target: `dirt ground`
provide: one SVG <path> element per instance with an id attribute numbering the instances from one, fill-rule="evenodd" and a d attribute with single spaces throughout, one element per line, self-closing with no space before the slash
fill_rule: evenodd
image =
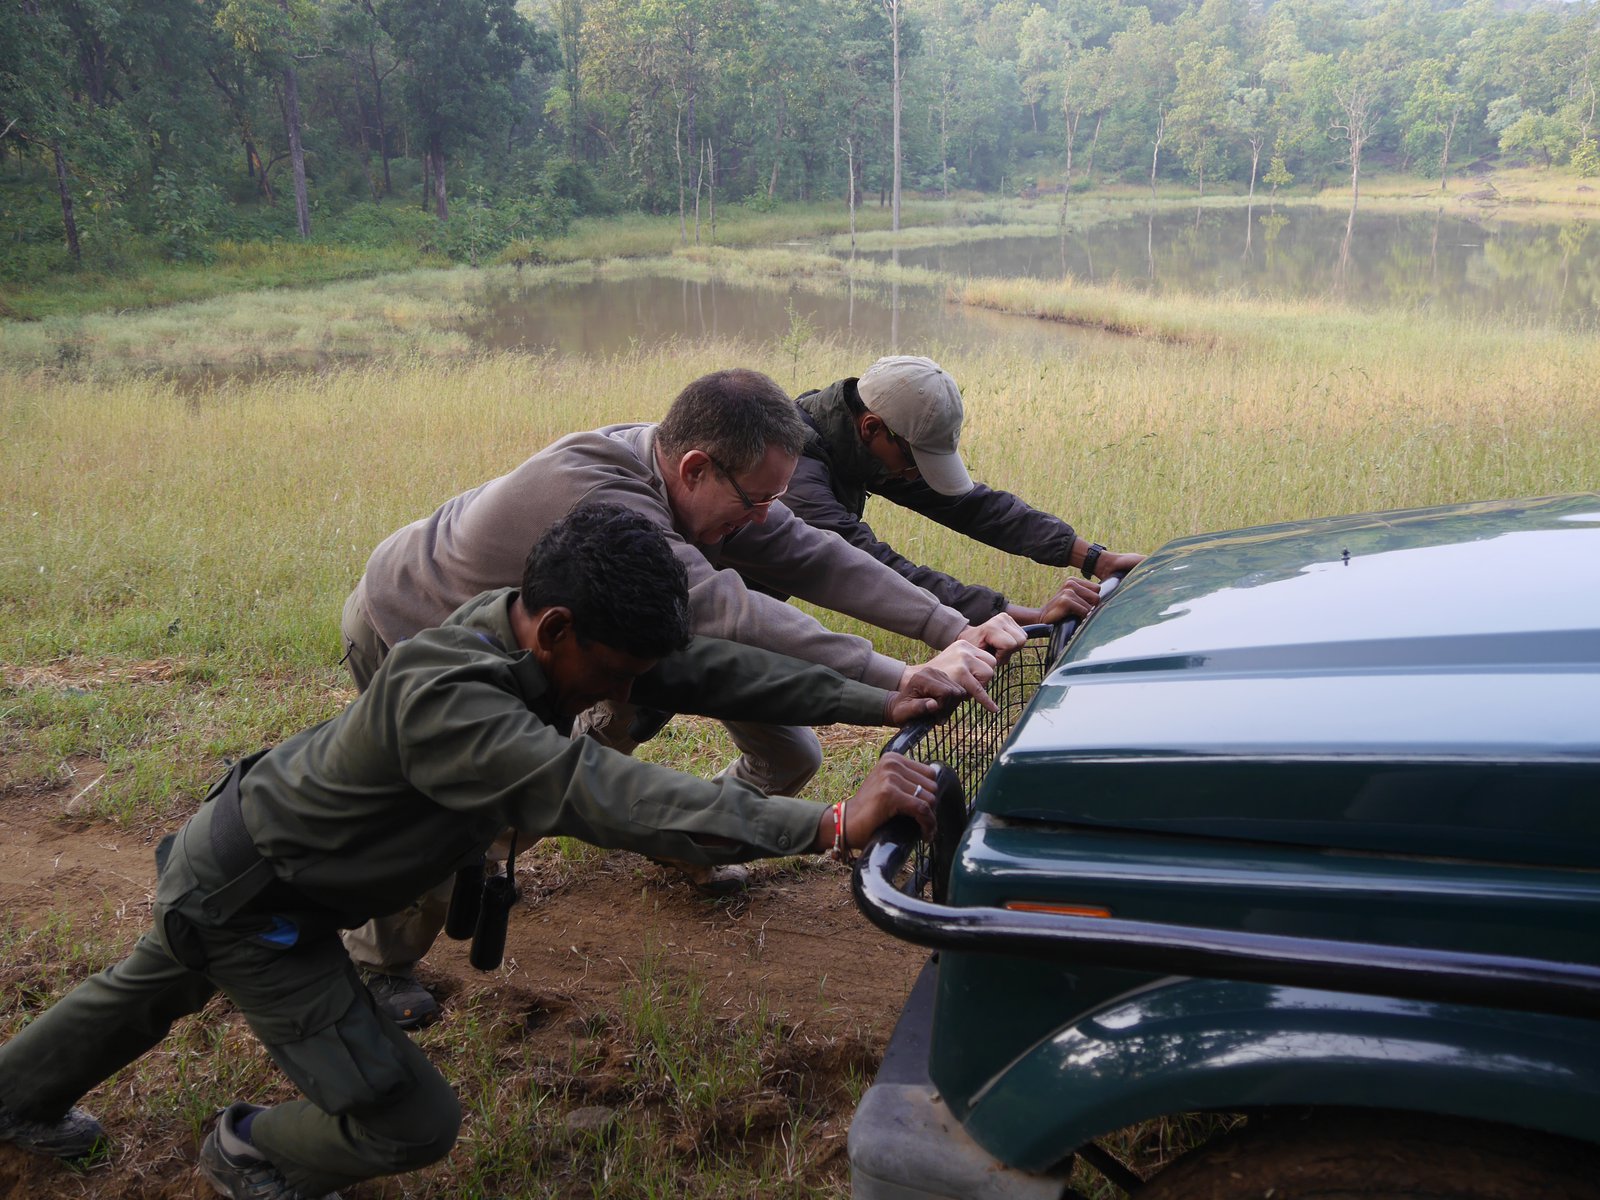
<path id="1" fill-rule="evenodd" d="M 924 954 L 873 929 L 853 907 L 845 868 L 829 862 L 754 865 L 752 889 L 742 898 L 712 902 L 695 896 L 682 881 L 637 856 L 619 853 L 586 857 L 574 865 L 554 853 L 518 856 L 520 900 L 511 917 L 504 967 L 487 976 L 468 965 L 465 944 L 440 939 L 421 974 L 444 1000 L 444 1025 L 470 1007 L 475 1020 L 487 1011 L 511 1010 L 531 1037 L 541 1039 L 554 1072 L 578 1058 L 568 1045 L 615 1011 L 621 990 L 638 982 L 641 963 L 652 954 L 670 971 L 686 970 L 706 985 L 706 1004 L 729 1017 L 752 1011 L 761 1003 L 786 1028 L 785 1053 L 830 1095 L 811 1137 L 824 1141 L 825 1176 L 841 1179 L 844 1137 L 850 1115 L 846 1074 L 869 1079 Z M 127 947 L 148 924 L 154 882 L 153 843 L 165 829 L 135 831 L 62 819 L 68 792 L 0 795 L 0 905 L 14 928 L 36 928 L 54 914 L 65 911 Z M 183 1199 L 213 1194 L 192 1168 L 195 1139 L 164 1114 L 109 1086 L 93 1093 L 85 1104 L 103 1118 L 118 1142 L 108 1162 L 79 1173 L 8 1147 L 0 1147 L 0 1196 Z M 570 1104 L 614 1101 L 601 1079 L 551 1080 Z M 395 1185 L 370 1184 L 346 1192 L 347 1199 L 414 1194 Z M 265 1057 L 242 1032 L 227 1044 Z"/>

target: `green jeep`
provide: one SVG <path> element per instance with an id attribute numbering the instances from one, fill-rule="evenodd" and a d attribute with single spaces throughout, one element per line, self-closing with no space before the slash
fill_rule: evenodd
<path id="1" fill-rule="evenodd" d="M 1174 541 L 1150 557 L 1081 624 L 1038 646 L 1015 728 L 967 731 L 955 722 L 900 736 L 890 747 L 947 764 L 968 783 L 941 789 L 939 837 L 924 862 L 907 821 L 882 833 L 859 862 L 853 884 L 863 912 L 894 935 L 934 949 L 849 1132 L 855 1200 L 1136 1195 L 1142 1198 L 1600 1197 L 1600 494 L 1300 521 Z M 1187 1152 L 1133 1164 L 1113 1152 L 1132 1128 L 1185 1128 Z"/>

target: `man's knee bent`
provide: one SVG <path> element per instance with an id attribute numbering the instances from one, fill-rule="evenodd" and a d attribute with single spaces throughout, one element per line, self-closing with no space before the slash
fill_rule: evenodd
<path id="1" fill-rule="evenodd" d="M 388 649 L 372 625 L 360 600 L 359 588 L 348 596 L 341 614 L 341 630 L 344 652 L 341 662 L 347 667 L 359 691 L 364 692 L 387 654 Z"/>
<path id="2" fill-rule="evenodd" d="M 799 794 L 819 772 L 822 766 L 823 758 L 820 742 L 811 730 L 803 729 L 804 738 L 795 740 L 787 762 L 791 777 L 786 782 L 786 790 L 783 794 Z"/>
<path id="3" fill-rule="evenodd" d="M 733 776 L 770 794 L 798 795 L 822 767 L 822 753 L 820 743 L 814 731 L 807 727 L 783 726 L 742 722 L 724 722 L 743 756 L 728 769 Z"/>
<path id="4" fill-rule="evenodd" d="M 352 1119 L 359 1124 L 366 1139 L 371 1141 L 396 1172 L 419 1169 L 445 1157 L 456 1143 L 462 1117 L 460 1104 L 449 1084 L 441 1075 L 436 1073 L 421 1081 L 400 1100 L 384 1107 L 351 1114 Z"/>

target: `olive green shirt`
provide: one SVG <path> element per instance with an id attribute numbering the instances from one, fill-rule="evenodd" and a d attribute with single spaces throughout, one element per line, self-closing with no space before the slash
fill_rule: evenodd
<path id="1" fill-rule="evenodd" d="M 339 715 L 289 739 L 256 763 L 241 783 L 242 815 L 256 847 L 281 879 L 315 903 L 354 920 L 394 912 L 481 855 L 502 829 L 513 827 L 531 836 L 566 835 L 595 844 L 699 863 L 727 862 L 807 851 L 815 839 L 821 809 L 818 803 L 764 794 L 732 779 L 707 780 L 623 756 L 586 737 L 568 737 L 569 722 L 554 711 L 549 682 L 530 653 L 517 648 L 508 610 L 515 591 L 503 589 L 472 599 L 442 625 L 396 645 L 366 691 Z M 633 702 L 672 711 L 762 721 L 881 723 L 889 694 L 810 663 L 721 639 L 695 638 L 686 650 L 664 658 L 634 684 Z M 707 845 L 704 838 L 726 839 L 731 845 Z"/>

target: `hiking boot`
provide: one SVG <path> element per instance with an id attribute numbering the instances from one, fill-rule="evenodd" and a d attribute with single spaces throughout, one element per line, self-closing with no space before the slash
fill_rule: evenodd
<path id="1" fill-rule="evenodd" d="M 674 860 L 655 860 L 661 865 L 679 872 L 697 894 L 709 898 L 720 898 L 747 890 L 749 883 L 749 869 L 743 864 L 726 864 L 715 866 L 702 865 Z"/>
<path id="2" fill-rule="evenodd" d="M 435 1018 L 439 1012 L 439 1006 L 435 998 L 413 975 L 389 974 L 363 971 L 363 978 L 379 1010 L 393 1020 L 400 1028 L 409 1030 L 420 1027 Z"/>
<path id="3" fill-rule="evenodd" d="M 54 1121 L 45 1122 L 29 1120 L 13 1114 L 0 1105 L 0 1142 L 9 1142 L 30 1152 L 62 1158 L 75 1158 L 87 1155 L 106 1140 L 105 1132 L 99 1121 L 81 1108 L 73 1107 L 65 1115 Z"/>
<path id="4" fill-rule="evenodd" d="M 337 1192 L 315 1197 L 290 1185 L 279 1170 L 263 1157 L 251 1153 L 231 1154 L 222 1147 L 223 1128 L 231 1135 L 234 1121 L 251 1111 L 260 1111 L 256 1106 L 236 1102 L 221 1113 L 217 1123 L 204 1140 L 198 1158 L 199 1169 L 218 1194 L 237 1200 L 342 1200 Z"/>

